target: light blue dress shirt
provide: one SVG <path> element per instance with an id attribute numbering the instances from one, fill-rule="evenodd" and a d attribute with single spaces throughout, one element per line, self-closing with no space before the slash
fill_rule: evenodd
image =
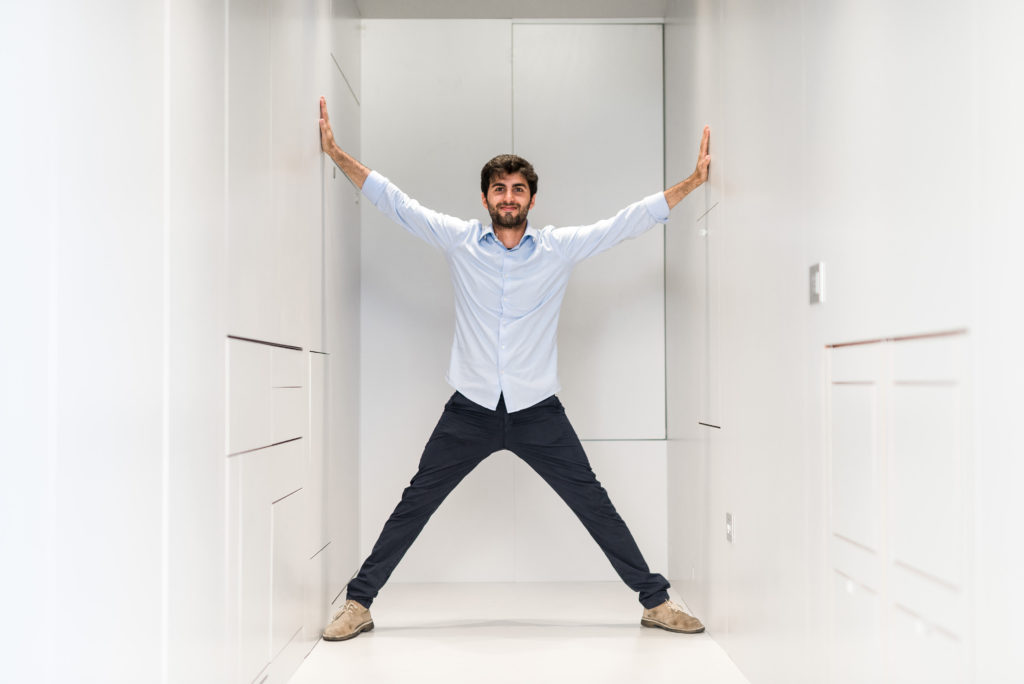
<path id="1" fill-rule="evenodd" d="M 536 229 L 529 224 L 519 244 L 509 250 L 498 240 L 491 225 L 475 220 L 463 220 L 426 209 L 377 172 L 371 172 L 361 190 L 374 206 L 416 236 L 444 252 L 449 263 L 454 287 L 455 307 L 455 332 L 446 382 L 470 400 L 494 411 L 502 394 L 509 413 L 527 408 L 558 392 L 556 333 L 560 309 L 572 268 L 581 261 L 668 220 L 670 210 L 662 191 L 622 209 L 616 216 L 587 226 Z"/>

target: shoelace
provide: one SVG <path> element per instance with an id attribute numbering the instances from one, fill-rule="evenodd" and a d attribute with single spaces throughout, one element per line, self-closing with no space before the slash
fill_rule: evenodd
<path id="1" fill-rule="evenodd" d="M 355 603 L 351 601 L 347 601 L 343 608 L 336 613 L 331 620 L 336 620 L 346 613 L 355 611 L 356 607 Z"/>
<path id="2" fill-rule="evenodd" d="M 686 614 L 682 607 L 670 600 L 666 600 L 666 604 L 669 609 L 675 612 Z"/>

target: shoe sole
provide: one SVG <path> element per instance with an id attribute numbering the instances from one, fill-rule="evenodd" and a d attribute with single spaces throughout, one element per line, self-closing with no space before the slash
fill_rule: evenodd
<path id="1" fill-rule="evenodd" d="M 342 641 L 351 639 L 364 632 L 372 631 L 374 628 L 374 623 L 371 621 L 362 625 L 361 625 L 354 631 L 350 634 L 339 636 L 330 636 L 322 635 L 322 638 L 327 641 Z"/>
<path id="2" fill-rule="evenodd" d="M 702 625 L 699 629 L 689 630 L 675 628 L 659 622 L 648 619 L 642 619 L 640 623 L 643 627 L 658 628 L 672 632 L 690 634 L 697 634 L 705 631 L 705 627 Z"/>

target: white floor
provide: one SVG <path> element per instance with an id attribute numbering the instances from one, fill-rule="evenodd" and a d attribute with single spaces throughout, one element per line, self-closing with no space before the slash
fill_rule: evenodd
<path id="1" fill-rule="evenodd" d="M 371 607 L 376 629 L 345 642 L 318 642 L 289 684 L 317 684 L 345 682 L 402 683 L 544 684 L 550 682 L 642 682 L 649 684 L 689 681 L 704 684 L 749 684 L 709 634 L 687 635 L 640 627 L 641 607 L 631 592 L 619 583 L 505 583 L 501 584 L 395 584 L 387 586 Z"/>

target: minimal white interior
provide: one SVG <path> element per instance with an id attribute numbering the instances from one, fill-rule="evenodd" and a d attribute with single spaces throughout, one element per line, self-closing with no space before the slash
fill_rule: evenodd
<path id="1" fill-rule="evenodd" d="M 565 402 L 599 474 L 654 567 L 665 574 L 749 682 L 1011 682 L 1021 673 L 1022 472 L 1019 437 L 1024 367 L 1019 353 L 1024 211 L 1021 204 L 1023 8 L 1007 0 L 925 3 L 839 0 L 485 3 L 342 0 L 154 3 L 49 0 L 0 8 L 4 106 L 0 117 L 3 340 L 0 422 L 4 680 L 57 682 L 286 682 L 296 671 L 409 477 L 450 388 L 443 382 L 451 331 L 450 287 L 443 258 L 377 216 L 319 150 L 317 98 L 325 94 L 340 143 L 432 208 L 479 217 L 478 168 L 489 156 L 512 149 L 536 161 L 542 181 L 534 218 L 544 224 L 592 220 L 692 172 L 701 127 L 712 127 L 712 179 L 673 211 L 670 224 L 581 265 L 567 297 L 560 337 Z M 387 588 L 398 602 L 426 583 L 562 582 L 583 597 L 611 571 L 568 512 L 516 457 L 502 452 L 482 464 L 433 519 Z M 824 303 L 809 304 L 810 268 L 824 264 Z"/>

